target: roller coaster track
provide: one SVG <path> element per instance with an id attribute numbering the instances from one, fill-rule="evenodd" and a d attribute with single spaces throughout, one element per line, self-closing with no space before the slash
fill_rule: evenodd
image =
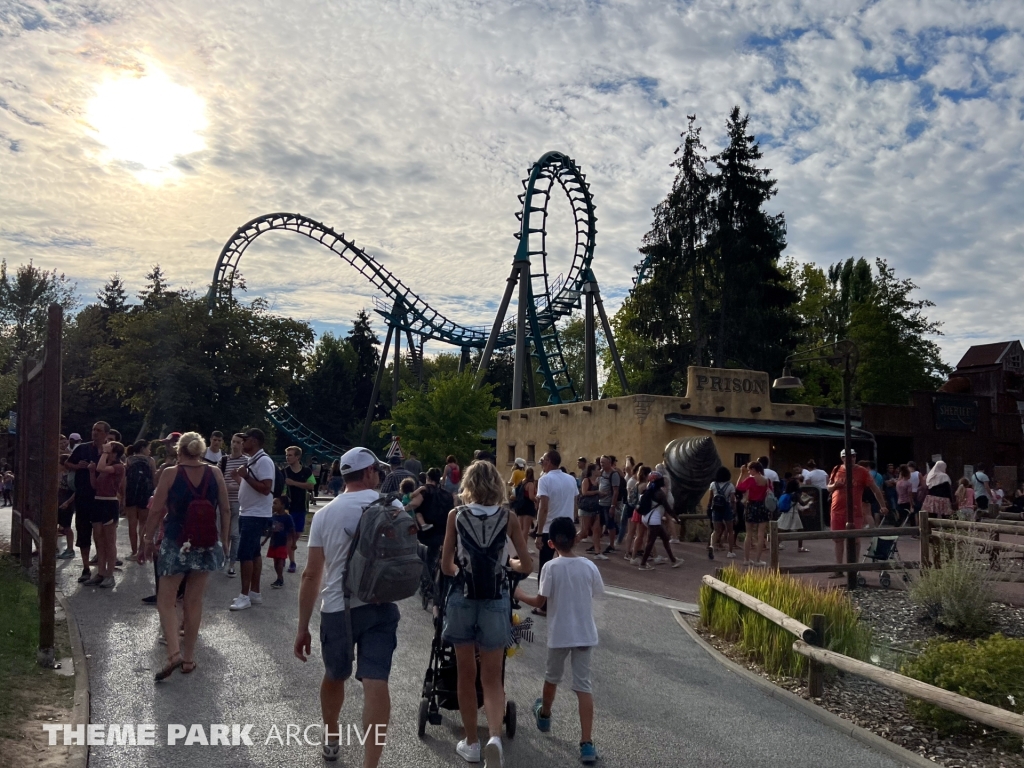
<path id="1" fill-rule="evenodd" d="M 308 457 L 317 456 L 331 460 L 339 458 L 349 448 L 334 444 L 314 432 L 307 427 L 288 411 L 287 407 L 271 403 L 266 410 L 267 417 L 278 429 L 289 434 L 296 445 L 303 449 L 303 455 Z"/>
<path id="2" fill-rule="evenodd" d="M 530 261 L 528 321 L 532 358 L 551 403 L 577 400 L 577 389 L 568 372 L 557 330 L 557 323 L 580 306 L 581 291 L 593 261 L 596 230 L 595 206 L 585 176 L 570 157 L 558 152 L 548 152 L 532 165 L 519 198 L 522 208 L 516 215 L 520 223 L 516 261 Z M 374 300 L 375 310 L 396 330 L 463 348 L 484 348 L 488 337 L 485 330 L 455 323 L 436 310 L 368 252 L 326 224 L 298 213 L 279 212 L 260 216 L 239 227 L 220 252 L 208 297 L 211 310 L 221 301 L 230 300 L 239 264 L 248 246 L 265 233 L 276 231 L 294 232 L 317 242 L 340 257 L 383 294 Z M 548 270 L 548 208 L 553 195 L 561 190 L 570 204 L 575 225 L 575 248 L 568 272 L 553 279 Z M 267 415 L 279 427 L 294 436 L 306 428 L 289 414 L 285 406 L 272 406 Z M 505 330 L 497 339 L 496 347 L 514 346 L 515 330 Z M 332 445 L 307 429 L 312 444 Z"/>

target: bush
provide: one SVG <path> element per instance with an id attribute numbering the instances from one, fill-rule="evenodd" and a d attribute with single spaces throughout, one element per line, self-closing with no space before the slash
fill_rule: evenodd
<path id="1" fill-rule="evenodd" d="M 978 545 L 942 540 L 942 567 L 925 569 L 910 588 L 910 600 L 926 611 L 936 624 L 951 631 L 972 637 L 986 634 L 992 626 L 991 604 L 994 597 L 991 585 L 987 578 L 989 567 L 988 559 L 978 558 Z"/>
<path id="2" fill-rule="evenodd" d="M 866 658 L 870 645 L 870 630 L 859 622 L 859 613 L 845 593 L 837 589 L 824 590 L 814 585 L 771 570 L 752 570 L 741 573 L 731 566 L 722 572 L 722 580 L 809 626 L 813 614 L 820 613 L 826 617 L 826 648 L 859 659 Z M 699 597 L 702 623 L 712 632 L 738 644 L 750 656 L 758 660 L 770 673 L 798 676 L 805 670 L 806 658 L 792 651 L 794 636 L 758 614 L 742 606 L 734 600 L 703 585 Z"/>
<path id="3" fill-rule="evenodd" d="M 918 658 L 903 665 L 902 673 L 913 678 L 976 700 L 1020 714 L 1024 714 L 1024 639 L 1011 639 L 998 634 L 972 644 L 966 641 L 953 642 L 933 640 Z M 937 729 L 943 734 L 972 730 L 980 727 L 976 723 L 946 710 L 916 699 L 908 698 L 908 710 L 923 722 Z"/>

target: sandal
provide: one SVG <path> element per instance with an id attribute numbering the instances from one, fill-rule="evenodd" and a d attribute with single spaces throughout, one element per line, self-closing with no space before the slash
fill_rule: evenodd
<path id="1" fill-rule="evenodd" d="M 179 652 L 173 656 L 168 658 L 168 662 L 161 671 L 155 674 L 155 683 L 166 679 L 171 676 L 176 669 L 181 668 L 184 663 Z M 177 658 L 177 662 L 173 660 Z"/>
<path id="2" fill-rule="evenodd" d="M 547 615 L 545 610 L 535 608 L 530 612 L 534 615 L 545 617 Z"/>
<path id="3" fill-rule="evenodd" d="M 196 670 L 198 664 L 194 661 L 183 661 L 181 667 L 181 674 L 190 674 Z M 190 668 L 186 669 L 184 665 L 190 665 Z"/>

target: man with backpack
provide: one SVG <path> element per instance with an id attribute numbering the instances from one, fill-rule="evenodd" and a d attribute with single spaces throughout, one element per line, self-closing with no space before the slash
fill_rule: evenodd
<path id="1" fill-rule="evenodd" d="M 345 682 L 351 675 L 355 661 L 355 676 L 363 685 L 364 700 L 363 725 L 371 731 L 365 745 L 364 766 L 377 766 L 383 749 L 390 715 L 390 697 L 388 684 L 400 616 L 398 607 L 394 602 L 376 601 L 365 603 L 359 599 L 355 557 L 361 552 L 352 542 L 362 536 L 364 519 L 380 507 L 378 460 L 369 449 L 358 447 L 347 451 L 340 459 L 340 469 L 345 482 L 345 491 L 316 512 L 310 525 L 307 562 L 302 574 L 299 595 L 299 618 L 294 653 L 303 663 L 309 658 L 312 642 L 309 624 L 318 595 L 320 604 L 320 640 L 325 671 L 320 693 L 322 715 L 325 729 L 322 751 L 325 760 L 336 761 L 340 753 L 340 729 L 338 721 L 345 696 Z M 418 585 L 421 566 L 413 572 L 413 593 Z M 401 517 L 406 517 L 398 500 L 390 503 Z M 412 538 L 415 544 L 415 524 L 408 520 Z M 360 563 L 366 568 L 372 568 L 372 563 Z M 356 583 L 346 584 L 347 575 Z"/>
<path id="2" fill-rule="evenodd" d="M 262 565 L 262 537 L 272 518 L 273 490 L 278 472 L 273 461 L 263 449 L 265 438 L 261 430 L 252 427 L 243 433 L 243 452 L 250 457 L 249 461 L 235 470 L 234 474 L 239 486 L 239 535 L 238 558 L 241 574 L 241 592 L 232 602 L 229 609 L 233 611 L 245 610 L 261 603 L 260 580 Z"/>

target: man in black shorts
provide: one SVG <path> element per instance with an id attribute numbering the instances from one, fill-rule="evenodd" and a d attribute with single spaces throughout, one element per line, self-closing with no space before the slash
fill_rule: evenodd
<path id="1" fill-rule="evenodd" d="M 81 443 L 73 450 L 65 465 L 65 469 L 76 472 L 74 481 L 76 542 L 83 560 L 83 571 L 78 580 L 82 584 L 92 577 L 89 566 L 90 552 L 92 540 L 92 515 L 95 504 L 95 491 L 92 486 L 89 469 L 90 463 L 98 463 L 104 445 L 108 440 L 110 429 L 109 424 L 103 421 L 97 421 L 92 428 L 92 441 L 88 443 Z"/>

